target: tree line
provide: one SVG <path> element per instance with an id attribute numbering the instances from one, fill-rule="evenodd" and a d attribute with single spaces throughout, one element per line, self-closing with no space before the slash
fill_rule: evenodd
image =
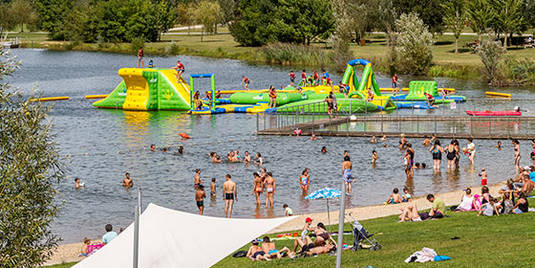
<path id="1" fill-rule="evenodd" d="M 162 33 L 167 31 L 176 24 L 187 25 L 201 24 L 205 33 L 217 33 L 217 25 L 228 25 L 231 33 L 236 41 L 245 46 L 260 46 L 273 42 L 285 42 L 301 44 L 308 44 L 315 40 L 328 40 L 336 31 L 338 23 L 343 23 L 347 30 L 350 41 L 363 42 L 367 32 L 373 31 L 394 32 L 395 21 L 403 14 L 416 13 L 433 34 L 451 30 L 457 38 L 465 27 L 469 27 L 479 35 L 491 32 L 496 35 L 501 34 L 507 36 L 524 31 L 535 26 L 535 1 L 531 0 L 343 0 L 340 10 L 335 10 L 337 0 L 326 1 L 322 0 L 0 0 L 0 30 L 27 29 L 48 31 L 53 40 L 77 40 L 87 42 L 130 42 L 136 38 L 141 38 L 147 41 L 157 41 Z"/>

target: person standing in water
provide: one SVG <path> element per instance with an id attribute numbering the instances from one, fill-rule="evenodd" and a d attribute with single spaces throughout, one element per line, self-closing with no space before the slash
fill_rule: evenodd
<path id="1" fill-rule="evenodd" d="M 474 159 L 476 151 L 476 148 L 472 138 L 468 138 L 468 143 L 466 148 L 464 148 L 465 155 L 468 155 L 470 163 L 472 166 L 474 163 Z"/>
<path id="2" fill-rule="evenodd" d="M 216 195 L 216 178 L 212 178 L 210 187 L 211 189 L 211 196 L 213 199 Z"/>
<path id="3" fill-rule="evenodd" d="M 352 177 L 352 163 L 349 156 L 345 156 L 342 165 L 342 175 L 346 185 L 346 191 L 347 193 L 351 193 L 351 182 L 353 178 Z"/>
<path id="4" fill-rule="evenodd" d="M 199 214 L 202 215 L 203 215 L 204 207 L 204 199 L 206 196 L 206 194 L 202 185 L 200 185 L 197 189 L 195 196 L 196 204 L 199 210 Z"/>
<path id="5" fill-rule="evenodd" d="M 441 167 L 441 160 L 443 151 L 444 151 L 442 147 L 441 146 L 440 141 L 437 139 L 436 138 L 433 145 L 429 150 L 432 154 L 433 164 L 433 168 L 435 171 L 439 171 Z"/>
<path id="6" fill-rule="evenodd" d="M 144 68 L 144 52 L 143 47 L 139 47 L 141 48 L 139 49 L 137 54 L 138 60 L 138 68 Z"/>
<path id="7" fill-rule="evenodd" d="M 261 176 L 256 172 L 253 173 L 254 178 L 253 185 L 253 189 L 251 192 L 251 194 L 255 194 L 256 199 L 256 203 L 257 207 L 260 206 L 260 196 L 263 192 L 263 184 Z"/>
<path id="8" fill-rule="evenodd" d="M 194 189 L 197 190 L 202 183 L 200 176 L 201 172 L 201 170 L 200 169 L 196 169 L 195 172 L 196 172 L 194 176 Z"/>
<path id="9" fill-rule="evenodd" d="M 230 218 L 232 218 L 231 217 L 234 201 L 238 201 L 237 193 L 236 184 L 235 182 L 231 180 L 231 176 L 230 174 L 226 174 L 225 178 L 226 180 L 223 184 L 223 190 L 222 190 L 224 202 L 225 202 L 225 217 Z"/>
<path id="10" fill-rule="evenodd" d="M 272 176 L 272 174 L 271 172 L 267 172 L 267 175 L 264 183 L 264 187 L 266 190 L 266 208 L 270 207 L 273 208 L 274 204 L 274 195 L 276 192 L 276 184 L 275 180 Z"/>
<path id="11" fill-rule="evenodd" d="M 372 166 L 376 165 L 376 161 L 378 160 L 378 155 L 376 151 L 377 150 L 373 150 L 372 152 L 372 156 L 371 160 Z"/>
<path id="12" fill-rule="evenodd" d="M 129 173 L 127 171 L 125 174 L 125 177 L 122 182 L 122 186 L 126 188 L 127 189 L 133 187 L 134 183 L 133 184 L 133 179 L 131 178 Z"/>
<path id="13" fill-rule="evenodd" d="M 308 191 L 310 183 L 309 170 L 310 169 L 306 168 L 302 171 L 302 174 L 299 179 L 300 186 L 302 190 L 302 195 L 306 195 Z"/>
<path id="14" fill-rule="evenodd" d="M 521 157 L 520 150 L 520 145 L 518 140 L 513 138 L 512 143 L 514 147 L 514 161 L 516 169 L 516 174 L 518 175 L 520 171 L 520 161 Z"/>

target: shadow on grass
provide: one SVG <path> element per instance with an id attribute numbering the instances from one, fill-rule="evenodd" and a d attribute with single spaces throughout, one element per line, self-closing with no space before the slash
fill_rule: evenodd
<path id="1" fill-rule="evenodd" d="M 446 45 L 450 45 L 454 43 L 453 41 L 438 41 L 433 44 L 437 46 Z"/>

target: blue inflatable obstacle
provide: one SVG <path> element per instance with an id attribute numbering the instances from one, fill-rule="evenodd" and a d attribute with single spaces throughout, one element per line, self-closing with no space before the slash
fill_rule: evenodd
<path id="1" fill-rule="evenodd" d="M 395 102 L 396 105 L 398 109 L 435 109 L 436 107 L 431 106 L 425 101 L 406 101 L 402 102 Z"/>

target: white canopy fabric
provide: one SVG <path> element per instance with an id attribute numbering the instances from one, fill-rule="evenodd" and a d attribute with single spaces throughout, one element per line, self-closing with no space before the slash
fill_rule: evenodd
<path id="1" fill-rule="evenodd" d="M 176 267 L 210 267 L 254 239 L 295 217 L 290 217 L 266 219 L 230 219 L 204 216 L 177 211 L 152 204 L 150 204 L 140 217 L 139 238 L 139 255 L 138 264 L 140 268 L 159 267 L 165 268 Z M 133 267 L 134 222 L 108 244 L 89 257 L 76 264 L 75 268 L 95 267 L 124 268 Z"/>

